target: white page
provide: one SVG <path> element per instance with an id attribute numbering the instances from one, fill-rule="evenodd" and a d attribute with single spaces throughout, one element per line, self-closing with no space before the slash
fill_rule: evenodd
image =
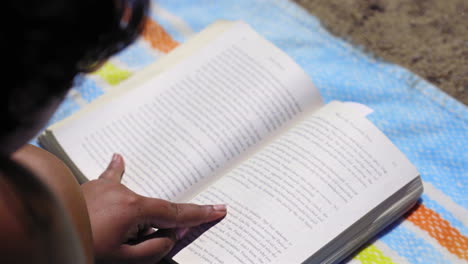
<path id="1" fill-rule="evenodd" d="M 244 154 L 251 151 L 263 141 L 287 126 L 294 118 L 321 106 L 321 98 L 308 77 L 291 59 L 253 31 L 245 23 L 238 23 L 195 55 L 137 88 L 94 111 L 55 130 L 54 134 L 67 154 L 89 179 L 96 178 L 107 165 L 113 152 L 123 153 L 127 166 L 123 182 L 130 188 L 140 194 L 180 201 L 192 196 L 195 190 L 205 185 L 208 179 L 226 169 Z"/>
<path id="2" fill-rule="evenodd" d="M 234 169 L 191 201 L 203 204 L 227 203 L 229 212 L 224 219 L 175 256 L 175 260 L 181 263 L 259 263 L 298 263 L 303 261 L 392 194 L 418 176 L 418 172 L 395 146 L 374 126 L 363 116 L 367 112 L 352 105 L 335 102 L 326 106 L 306 119 Z"/>

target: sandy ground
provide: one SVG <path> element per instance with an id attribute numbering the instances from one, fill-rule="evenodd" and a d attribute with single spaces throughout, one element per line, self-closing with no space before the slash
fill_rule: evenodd
<path id="1" fill-rule="evenodd" d="M 403 66 L 434 84 L 468 106 L 468 0 L 294 0 L 305 8 L 320 20 L 323 25 L 332 33 L 362 47 L 369 52 L 386 60 Z"/>

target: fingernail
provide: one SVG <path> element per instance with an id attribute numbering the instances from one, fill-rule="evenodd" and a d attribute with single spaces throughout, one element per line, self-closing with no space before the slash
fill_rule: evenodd
<path id="1" fill-rule="evenodd" d="M 113 154 L 111 163 L 113 167 L 114 166 L 120 166 L 121 162 L 122 162 L 122 158 L 120 154 L 114 153 L 116 154 Z"/>
<path id="2" fill-rule="evenodd" d="M 190 229 L 191 228 L 183 228 L 176 230 L 176 238 L 177 240 L 181 240 L 186 235 Z"/>
<path id="3" fill-rule="evenodd" d="M 114 155 L 113 153 L 112 159 L 108 167 L 109 168 L 120 168 L 122 159 L 121 160 L 121 156 L 119 154 L 115 153 Z"/>
<path id="4" fill-rule="evenodd" d="M 217 204 L 219 205 L 212 205 L 213 210 L 221 212 L 226 212 L 227 210 L 226 205 L 222 204 Z"/>
<path id="5" fill-rule="evenodd" d="M 207 219 L 208 221 L 212 221 L 217 220 L 225 216 L 227 212 L 226 205 L 222 204 L 217 204 L 219 205 L 207 205 L 211 208 L 211 212 Z"/>

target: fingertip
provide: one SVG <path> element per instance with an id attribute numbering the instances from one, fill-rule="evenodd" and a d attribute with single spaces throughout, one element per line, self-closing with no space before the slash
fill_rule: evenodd
<path id="1" fill-rule="evenodd" d="M 219 204 L 215 205 L 212 205 L 213 210 L 217 211 L 218 212 L 227 212 L 227 206 L 224 204 Z"/>
<path id="2" fill-rule="evenodd" d="M 208 217 L 208 221 L 213 221 L 221 218 L 226 216 L 227 212 L 227 206 L 224 204 L 219 204 L 215 205 L 210 205 L 211 211 L 210 215 Z"/>
<path id="3" fill-rule="evenodd" d="M 159 228 L 177 228 L 198 226 L 198 225 L 211 222 L 219 219 L 225 216 L 227 211 L 226 206 L 222 204 L 212 205 L 201 205 L 189 203 L 175 203 L 164 200 L 153 198 L 143 199 L 143 206 L 145 215 L 151 219 L 152 226 Z"/>
<path id="4" fill-rule="evenodd" d="M 114 153 L 111 160 L 110 165 L 111 166 L 115 168 L 119 168 L 123 166 L 124 164 L 123 165 L 124 160 L 123 162 L 123 157 L 119 154 L 118 153 Z"/>

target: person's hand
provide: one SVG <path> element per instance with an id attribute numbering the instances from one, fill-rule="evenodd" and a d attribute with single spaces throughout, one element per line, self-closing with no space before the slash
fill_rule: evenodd
<path id="1" fill-rule="evenodd" d="M 87 182 L 82 187 L 90 217 L 92 229 L 96 263 L 156 263 L 164 257 L 172 248 L 175 242 L 179 239 L 192 227 L 219 219 L 226 215 L 226 207 L 222 205 L 212 205 L 178 204 L 159 199 L 143 197 L 130 190 L 120 183 L 124 170 L 124 161 L 120 155 L 115 154 L 107 169 L 100 175 L 99 179 Z M 154 227 L 159 231 L 154 232 Z"/>

